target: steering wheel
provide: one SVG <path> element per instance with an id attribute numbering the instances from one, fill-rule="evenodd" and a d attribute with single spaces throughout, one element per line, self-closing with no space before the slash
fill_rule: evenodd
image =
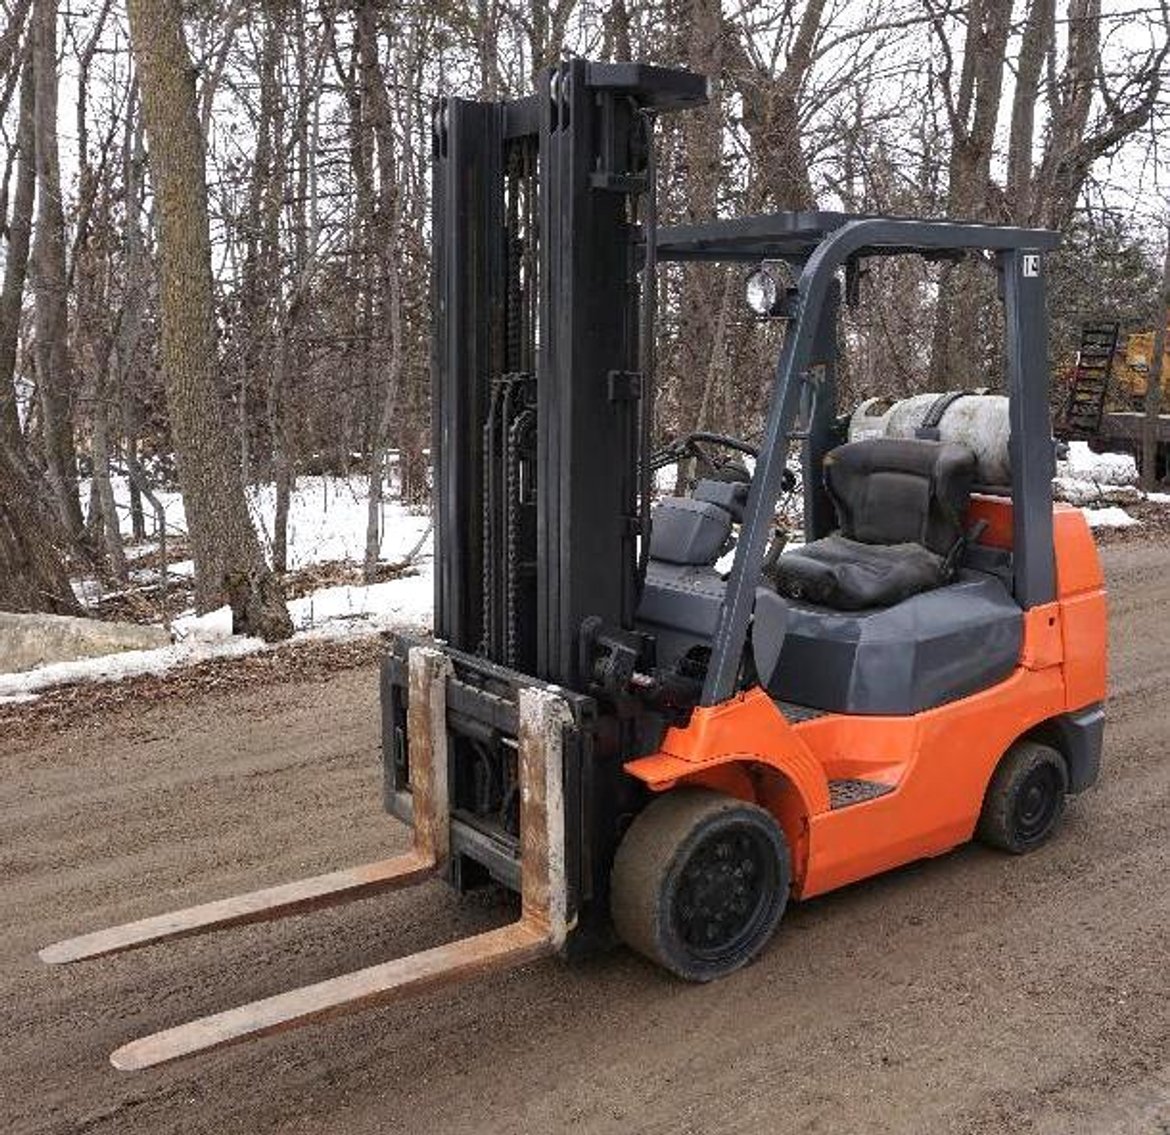
<path id="1" fill-rule="evenodd" d="M 700 475 L 719 480 L 748 481 L 750 477 L 742 463 L 730 457 L 718 457 L 709 452 L 708 447 L 725 449 L 755 459 L 758 455 L 758 447 L 740 439 L 706 431 L 694 431 L 667 444 L 652 455 L 650 462 L 651 469 L 656 470 L 677 462 L 695 458 Z"/>

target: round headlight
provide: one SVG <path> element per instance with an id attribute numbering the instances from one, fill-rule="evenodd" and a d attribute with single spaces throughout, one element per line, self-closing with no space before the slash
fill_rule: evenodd
<path id="1" fill-rule="evenodd" d="M 748 277 L 745 287 L 745 297 L 748 308 L 758 316 L 764 317 L 772 315 L 776 308 L 780 297 L 780 285 L 774 275 L 764 266 L 755 271 Z"/>

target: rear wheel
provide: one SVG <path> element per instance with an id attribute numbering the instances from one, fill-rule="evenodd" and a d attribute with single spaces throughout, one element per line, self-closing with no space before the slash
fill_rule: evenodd
<path id="1" fill-rule="evenodd" d="M 728 796 L 702 789 L 677 789 L 655 800 L 637 818 L 618 847 L 611 879 L 611 908 L 616 930 L 628 945 L 682 978 L 706 982 L 730 973 L 752 960 L 769 940 L 785 908 L 790 882 L 789 852 L 782 832 L 770 812 Z"/>
<path id="2" fill-rule="evenodd" d="M 1022 740 L 1009 748 L 996 770 L 988 787 L 976 833 L 983 842 L 1014 854 L 1023 854 L 1038 847 L 1049 839 L 1058 825 L 1063 813 L 1068 786 L 1067 768 L 1061 754 L 1047 745 Z"/>

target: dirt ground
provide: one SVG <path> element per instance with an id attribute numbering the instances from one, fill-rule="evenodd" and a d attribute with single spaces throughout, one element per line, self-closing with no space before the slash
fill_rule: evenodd
<path id="1" fill-rule="evenodd" d="M 405 830 L 379 812 L 375 670 L 367 664 L 331 675 L 311 672 L 273 685 L 207 689 L 0 738 L 0 1129 L 9 1132 L 619 1132 L 1145 1132 L 1170 1130 L 1170 768 L 1164 743 L 1170 728 L 1170 545 L 1126 540 L 1104 549 L 1112 591 L 1112 686 L 1105 763 L 1099 788 L 1072 804 L 1061 837 L 1037 854 L 1017 861 L 973 846 L 790 909 L 775 941 L 755 966 L 712 987 L 684 987 L 623 950 L 571 970 L 552 960 L 437 996 L 356 1015 L 145 1073 L 119 1074 L 106 1061 L 113 1047 L 161 1027 L 503 922 L 508 912 L 492 896 L 458 901 L 438 883 L 265 927 L 252 927 L 68 968 L 42 967 L 34 950 L 64 935 L 371 858 L 405 846 Z"/>

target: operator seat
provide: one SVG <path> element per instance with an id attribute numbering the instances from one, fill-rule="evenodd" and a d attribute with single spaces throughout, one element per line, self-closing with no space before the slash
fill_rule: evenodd
<path id="1" fill-rule="evenodd" d="M 1006 678 L 1018 663 L 1023 633 L 1023 614 L 1003 579 L 969 564 L 956 571 L 965 549 L 964 522 L 976 461 L 968 448 L 926 440 L 877 438 L 848 444 L 829 452 L 825 465 L 826 485 L 837 510 L 840 531 L 780 557 L 770 571 L 777 586 L 757 588 L 752 633 L 753 658 L 760 683 L 776 699 L 835 713 L 904 715 L 918 713 L 985 689 Z"/>
<path id="2" fill-rule="evenodd" d="M 882 438 L 847 443 L 830 451 L 824 462 L 825 485 L 837 511 L 839 531 L 780 556 L 770 571 L 778 591 L 786 597 L 845 612 L 887 607 L 951 581 L 963 547 L 965 516 L 976 469 L 975 454 L 965 446 L 915 439 Z"/>

